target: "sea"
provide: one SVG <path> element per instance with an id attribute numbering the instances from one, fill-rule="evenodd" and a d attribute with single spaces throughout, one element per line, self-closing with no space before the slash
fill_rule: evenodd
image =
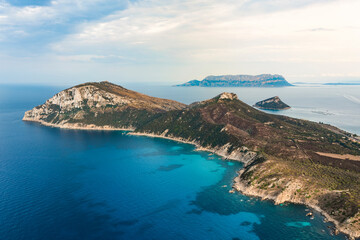
<path id="1" fill-rule="evenodd" d="M 306 216 L 308 209 L 303 205 L 287 204 L 275 205 L 270 201 L 264 201 L 238 193 L 230 194 L 233 179 L 242 167 L 240 162 L 225 160 L 211 153 L 195 151 L 194 146 L 165 139 L 129 135 L 121 131 L 70 130 L 47 127 L 21 120 L 25 111 L 43 103 L 57 92 L 69 86 L 60 87 L 21 85 L 0 85 L 0 240 L 25 240 L 110 239 L 173 239 L 286 240 L 346 239 L 345 235 L 332 236 L 331 232 L 332 224 L 325 222 L 322 215 L 314 211 L 314 220 Z M 251 104 L 276 95 L 293 108 L 283 111 L 270 113 L 329 123 L 353 133 L 360 134 L 360 86 L 300 86 L 284 88 L 180 88 L 164 86 L 125 84 L 128 88 L 153 96 L 172 99 L 186 103 L 208 99 L 224 92 L 235 92 L 242 101 Z"/>

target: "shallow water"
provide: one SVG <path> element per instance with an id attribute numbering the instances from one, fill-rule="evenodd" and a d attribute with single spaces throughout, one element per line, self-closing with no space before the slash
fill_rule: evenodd
<path id="1" fill-rule="evenodd" d="M 346 239 L 343 235 L 332 237 L 328 228 L 332 224 L 324 223 L 321 216 L 315 212 L 313 221 L 306 216 L 305 206 L 291 205 L 275 206 L 270 202 L 247 197 L 238 193 L 232 194 L 228 193 L 237 170 L 242 167 L 241 163 L 226 161 L 204 152 L 195 152 L 193 146 L 175 142 L 169 140 L 127 135 L 123 132 L 68 130 L 47 127 L 21 121 L 24 111 L 42 103 L 60 89 L 41 87 L 10 87 L 1 86 L 0 92 L 0 239 L 174 239 Z"/>

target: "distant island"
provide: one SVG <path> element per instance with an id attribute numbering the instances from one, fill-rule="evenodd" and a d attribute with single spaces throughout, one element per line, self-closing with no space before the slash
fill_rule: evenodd
<path id="1" fill-rule="evenodd" d="M 177 87 L 196 87 L 194 86 L 201 87 L 280 87 L 293 86 L 292 84 L 288 83 L 284 77 L 280 75 L 262 74 L 260 75 L 230 75 L 212 76 L 208 76 L 201 81 L 197 80 L 192 80 L 183 84 L 175 85 Z"/>
<path id="2" fill-rule="evenodd" d="M 293 82 L 294 85 L 321 85 L 338 86 L 353 86 L 360 85 L 360 82 L 331 82 L 327 83 L 315 82 Z"/>
<path id="3" fill-rule="evenodd" d="M 286 104 L 277 96 L 270 98 L 257 102 L 254 106 L 261 109 L 270 110 L 283 110 L 290 109 L 290 106 Z"/>
<path id="4" fill-rule="evenodd" d="M 355 85 L 360 85 L 360 82 L 355 82 L 351 83 L 347 82 L 348 83 L 344 82 L 344 83 L 339 82 L 337 83 L 325 83 L 322 85 L 335 85 L 333 86 L 340 85 L 348 86 Z"/>
<path id="5" fill-rule="evenodd" d="M 145 95 L 108 82 L 90 82 L 72 87 L 58 93 L 41 105 L 25 112 L 23 120 L 37 122 L 44 125 L 63 128 L 109 130 L 128 130 L 129 134 L 170 139 L 196 145 L 199 150 L 208 151 L 228 159 L 242 161 L 245 165 L 237 174 L 233 184 L 233 188 L 244 194 L 272 200 L 277 204 L 288 202 L 305 204 L 320 212 L 330 221 L 334 222 L 337 229 L 353 237 L 360 237 L 360 137 L 332 126 L 284 116 L 265 113 L 250 106 L 239 100 L 236 94 L 226 92 L 207 100 L 188 105 L 174 101 Z"/>

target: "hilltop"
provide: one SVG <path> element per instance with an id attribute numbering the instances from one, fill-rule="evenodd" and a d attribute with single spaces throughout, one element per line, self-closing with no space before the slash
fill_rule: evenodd
<path id="1" fill-rule="evenodd" d="M 258 110 L 244 103 L 234 93 L 223 93 L 213 98 L 189 105 L 182 104 L 171 100 L 155 98 L 131 91 L 113 84 L 101 82 L 102 83 L 88 83 L 70 88 L 59 93 L 45 103 L 25 113 L 24 120 L 41 122 L 46 125 L 61 127 L 108 129 L 123 129 L 132 130 L 132 134 L 167 138 L 194 144 L 201 150 L 210 151 L 226 158 L 244 162 L 244 167 L 235 179 L 234 188 L 246 194 L 273 200 L 277 203 L 290 202 L 306 204 L 320 211 L 342 231 L 354 237 L 360 237 L 360 144 L 355 136 L 331 126 L 289 117 L 269 114 Z"/>
<path id="2" fill-rule="evenodd" d="M 136 92 L 108 82 L 89 82 L 69 88 L 58 93 L 43 104 L 32 109 L 25 113 L 23 120 L 28 121 L 36 121 L 46 125 L 68 128 L 122 129 L 133 129 L 147 120 L 152 116 L 165 111 L 184 109 L 186 105 L 175 101 L 152 97 Z"/>
<path id="3" fill-rule="evenodd" d="M 293 86 L 289 83 L 288 83 L 284 77 L 280 75 L 262 74 L 260 75 L 230 75 L 212 76 L 208 76 L 201 81 L 197 80 L 193 80 L 183 84 L 175 85 L 178 87 L 191 87 L 195 86 L 202 87 L 278 87 Z"/>

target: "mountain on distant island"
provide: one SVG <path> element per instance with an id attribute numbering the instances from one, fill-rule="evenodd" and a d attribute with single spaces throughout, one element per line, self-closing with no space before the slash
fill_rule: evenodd
<path id="1" fill-rule="evenodd" d="M 273 200 L 277 204 L 289 202 L 306 204 L 322 212 L 328 220 L 333 221 L 338 229 L 354 237 L 360 237 L 360 141 L 358 137 L 332 126 L 294 118 L 262 112 L 244 103 L 234 93 L 223 93 L 211 99 L 187 105 L 174 101 L 147 96 L 107 82 L 86 83 L 64 90 L 42 104 L 25 113 L 23 120 L 37 122 L 56 127 L 86 129 L 129 130 L 132 134 L 166 138 L 194 144 L 201 150 L 209 151 L 225 158 L 244 162 L 244 167 L 234 180 L 233 188 L 245 194 Z"/>
<path id="2" fill-rule="evenodd" d="M 283 110 L 290 109 L 290 106 L 286 104 L 277 96 L 270 98 L 258 102 L 253 106 L 261 109 L 270 110 Z"/>
<path id="3" fill-rule="evenodd" d="M 186 83 L 174 86 L 181 87 L 191 87 L 195 86 L 202 87 L 280 87 L 293 86 L 289 83 L 288 83 L 284 77 L 280 75 L 262 74 L 260 75 L 232 75 L 212 76 L 208 76 L 201 81 L 197 80 L 192 80 Z"/>

